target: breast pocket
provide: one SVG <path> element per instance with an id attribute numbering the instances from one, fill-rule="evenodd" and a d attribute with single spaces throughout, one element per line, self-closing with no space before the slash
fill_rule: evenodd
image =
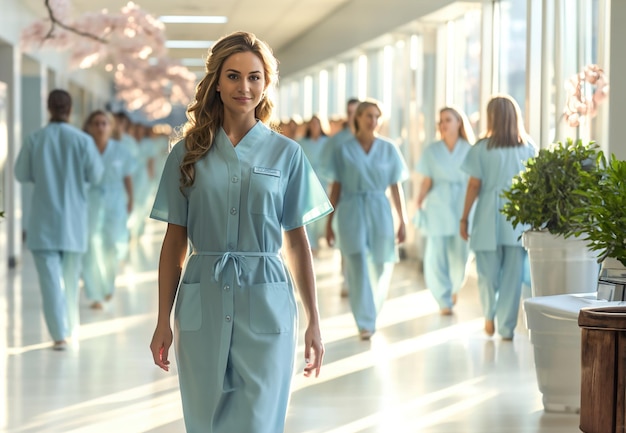
<path id="1" fill-rule="evenodd" d="M 254 214 L 271 215 L 276 215 L 276 210 L 280 181 L 280 175 L 272 174 L 268 174 L 256 173 L 253 168 L 250 177 L 250 181 L 248 197 L 248 203 L 250 212 Z M 277 172 L 275 169 L 273 173 Z"/>
<path id="2" fill-rule="evenodd" d="M 274 334 L 290 332 L 294 326 L 296 309 L 294 296 L 292 291 L 286 282 L 259 284 L 250 286 L 249 293 L 250 322 L 251 330 L 256 333 L 263 334 Z"/>
<path id="3" fill-rule="evenodd" d="M 181 283 L 178 293 L 175 315 L 175 320 L 180 331 L 196 331 L 200 329 L 202 322 L 202 308 L 200 283 Z"/>

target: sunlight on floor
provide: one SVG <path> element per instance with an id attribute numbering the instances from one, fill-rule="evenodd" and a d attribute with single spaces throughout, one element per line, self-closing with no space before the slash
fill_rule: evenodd
<path id="1" fill-rule="evenodd" d="M 381 362 L 409 355 L 415 352 L 439 345 L 447 343 L 451 340 L 464 338 L 482 328 L 483 324 L 483 319 L 475 319 L 475 320 L 455 325 L 403 340 L 397 343 L 377 346 L 373 344 L 372 350 L 346 357 L 338 361 L 324 364 L 323 369 L 323 374 L 315 380 L 298 375 L 294 379 L 292 389 L 296 391 L 306 387 L 316 385 L 333 380 L 341 376 L 349 374 L 375 366 Z"/>
<path id="2" fill-rule="evenodd" d="M 169 378 L 156 381 L 146 385 L 111 394 L 57 410 L 43 413 L 13 432 L 31 432 L 98 433 L 108 433 L 115 431 L 122 433 L 130 431 L 139 433 L 149 431 L 154 428 L 182 418 L 177 376 L 173 375 Z M 52 431 L 45 428 L 51 424 L 55 426 Z"/>
<path id="3" fill-rule="evenodd" d="M 357 433 L 367 428 L 378 426 L 385 432 L 394 432 L 417 431 L 421 428 L 433 425 L 446 420 L 460 412 L 470 409 L 490 399 L 496 398 L 498 394 L 496 390 L 479 393 L 476 385 L 485 378 L 476 378 L 417 398 L 397 405 L 391 408 L 375 413 L 339 427 L 324 431 L 324 433 Z M 425 413 L 420 410 L 431 404 L 448 398 L 462 399 L 443 408 Z M 418 411 L 420 416 L 413 422 L 407 424 L 407 418 L 415 419 L 410 416 Z"/>
<path id="4" fill-rule="evenodd" d="M 129 330 L 127 329 L 143 325 L 148 321 L 152 322 L 154 319 L 154 314 L 143 314 L 105 320 L 98 322 L 82 324 L 77 335 L 72 338 L 72 349 L 77 349 L 78 345 L 82 341 Z M 52 346 L 50 342 L 45 342 L 19 347 L 7 347 L 7 355 L 18 355 L 35 350 L 48 349 Z"/>
<path id="5" fill-rule="evenodd" d="M 343 280 L 338 253 L 326 250 L 316 260 L 322 331 L 327 354 L 319 379 L 303 377 L 302 314 L 300 320 L 297 371 L 294 377 L 292 401 L 288 414 L 286 433 L 444 433 L 569 433 L 576 430 L 577 418 L 544 413 L 536 380 L 529 336 L 518 331 L 512 344 L 485 337 L 475 281 L 463 290 L 454 316 L 441 317 L 437 303 L 426 289 L 416 263 L 408 261 L 398 263 L 389 296 L 380 314 L 373 340 L 360 342 L 348 300 L 339 296 Z M 93 312 L 83 303 L 78 341 L 65 352 L 52 352 L 41 314 L 38 287 L 32 262 L 26 262 L 9 276 L 7 296 L 0 296 L 0 381 L 5 381 L 0 398 L 0 433 L 171 433 L 184 431 L 175 360 L 171 352 L 172 370 L 166 374 L 153 365 L 148 348 L 157 309 L 156 285 L 158 256 L 163 226 L 150 223 L 147 235 L 138 244 L 116 285 L 119 291 L 103 311 Z"/>

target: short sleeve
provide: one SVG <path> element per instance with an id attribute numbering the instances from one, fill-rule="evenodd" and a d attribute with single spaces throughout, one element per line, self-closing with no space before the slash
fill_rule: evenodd
<path id="1" fill-rule="evenodd" d="M 184 150 L 184 142 L 181 141 L 173 148 L 166 161 L 161 177 L 159 185 L 150 217 L 154 219 L 182 226 L 187 226 L 188 198 L 180 191 L 180 164 Z"/>
<path id="2" fill-rule="evenodd" d="M 432 145 L 425 149 L 415 168 L 417 173 L 421 174 L 424 176 L 429 177 L 433 176 L 431 168 L 433 164 L 430 162 L 431 148 Z"/>
<path id="3" fill-rule="evenodd" d="M 304 152 L 298 148 L 293 157 L 291 163 L 285 191 L 284 206 L 281 224 L 284 230 L 288 231 L 302 226 L 318 219 L 330 213 L 333 209 L 324 189 L 320 183 L 308 160 L 304 156 Z"/>
<path id="4" fill-rule="evenodd" d="M 468 174 L 468 175 L 477 179 L 482 179 L 484 174 L 483 174 L 481 165 L 480 160 L 480 153 L 484 146 L 482 143 L 478 143 L 471 147 L 466 156 L 461 166 L 462 171 Z"/>

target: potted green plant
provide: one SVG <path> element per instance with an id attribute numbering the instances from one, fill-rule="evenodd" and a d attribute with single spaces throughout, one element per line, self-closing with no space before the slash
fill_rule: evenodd
<path id="1" fill-rule="evenodd" d="M 591 250 L 599 252 L 599 261 L 609 258 L 620 263 L 626 269 L 626 161 L 619 160 L 612 154 L 608 161 L 601 152 L 598 159 L 601 167 L 601 176 L 593 187 L 577 189 L 576 194 L 587 203 L 585 207 L 577 210 L 573 216 L 571 234 L 583 238 Z"/>
<path id="2" fill-rule="evenodd" d="M 567 293 L 581 293 L 595 291 L 599 269 L 596 253 L 588 248 L 584 239 L 580 236 L 573 235 L 578 226 L 573 225 L 573 219 L 579 209 L 585 209 L 589 204 L 589 194 L 580 194 L 580 191 L 594 190 L 602 173 L 597 169 L 598 147 L 595 142 L 585 144 L 580 140 L 567 139 L 564 143 L 558 142 L 545 149 L 540 150 L 537 155 L 526 162 L 526 169 L 514 178 L 511 187 L 502 193 L 506 201 L 501 211 L 514 226 L 523 225 L 527 227 L 522 236 L 523 244 L 529 255 L 532 296 L 540 296 Z"/>

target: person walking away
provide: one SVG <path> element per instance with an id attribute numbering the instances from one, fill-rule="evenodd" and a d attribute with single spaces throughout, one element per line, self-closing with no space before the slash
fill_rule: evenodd
<path id="1" fill-rule="evenodd" d="M 67 339 L 76 335 L 79 323 L 79 296 L 78 286 L 82 256 L 87 249 L 87 197 L 89 186 L 99 182 L 103 174 L 104 168 L 92 138 L 87 134 L 72 126 L 68 122 L 72 106 L 72 98 L 66 90 L 54 89 L 48 96 L 47 105 L 50 115 L 50 121 L 46 126 L 30 135 L 21 149 L 15 162 L 15 174 L 18 182 L 33 182 L 32 210 L 27 225 L 27 247 L 31 250 L 38 275 L 45 321 L 54 342 L 53 349 L 64 350 L 67 346 Z"/>
<path id="2" fill-rule="evenodd" d="M 485 319 L 485 333 L 491 337 L 497 331 L 505 341 L 512 341 L 519 313 L 525 253 L 520 240 L 524 227 L 519 226 L 515 229 L 500 211 L 503 206 L 502 192 L 510 187 L 513 177 L 525 169 L 525 161 L 534 156 L 535 151 L 524 128 L 520 110 L 516 101 L 508 95 L 497 95 L 491 98 L 487 106 L 487 133 L 469 151 L 461 168 L 470 176 L 464 203 L 463 215 L 460 220 L 460 234 L 463 239 L 468 240 L 470 248 L 475 254 L 480 299 Z M 470 211 L 475 201 L 476 205 L 473 221 L 469 221 Z"/>

